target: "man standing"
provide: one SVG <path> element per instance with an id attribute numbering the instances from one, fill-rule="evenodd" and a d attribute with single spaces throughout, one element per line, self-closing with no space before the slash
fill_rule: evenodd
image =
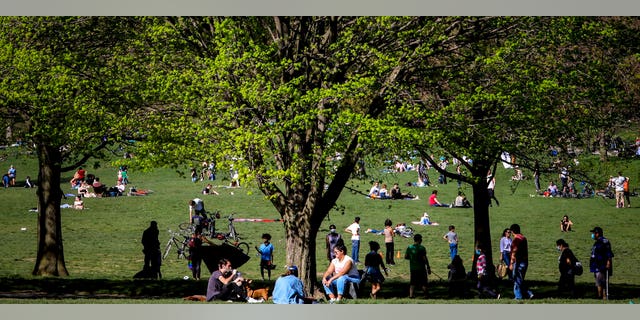
<path id="1" fill-rule="evenodd" d="M 428 282 L 428 274 L 432 274 L 427 256 L 426 248 L 421 245 L 422 241 L 421 233 L 414 236 L 414 244 L 408 246 L 405 253 L 405 259 L 409 260 L 410 270 L 410 279 L 409 298 L 414 298 L 415 286 L 421 286 L 425 296 L 425 298 L 428 294 L 427 286 Z"/>
<path id="2" fill-rule="evenodd" d="M 160 267 L 161 265 L 161 258 L 160 243 L 158 239 L 159 233 L 156 221 L 151 221 L 149 226 L 143 233 L 141 242 L 143 246 L 144 260 L 144 266 L 143 270 L 148 270 L 151 275 L 155 278 L 160 279 L 161 277 Z"/>
<path id="3" fill-rule="evenodd" d="M 359 223 L 360 221 L 360 217 L 355 217 L 354 222 L 345 229 L 345 231 L 351 233 L 352 249 L 352 258 L 356 264 L 359 263 L 359 249 L 360 237 L 359 233 L 360 227 Z"/>
<path id="4" fill-rule="evenodd" d="M 612 258 L 614 257 L 609 240 L 604 237 L 602 228 L 598 227 L 594 227 L 591 231 L 591 236 L 595 241 L 591 249 L 590 266 L 590 272 L 594 273 L 595 282 L 597 289 L 598 298 L 605 300 L 608 300 L 608 279 L 612 274 Z"/>
<path id="5" fill-rule="evenodd" d="M 618 172 L 618 177 L 615 178 L 613 182 L 614 183 L 615 191 L 616 207 L 619 208 L 624 208 L 624 183 L 626 179 L 622 174 L 621 172 Z"/>
<path id="6" fill-rule="evenodd" d="M 517 224 L 512 224 L 510 229 L 514 235 L 511 246 L 511 256 L 509 269 L 513 274 L 515 299 L 520 301 L 523 297 L 523 293 L 527 294 L 529 299 L 533 298 L 534 295 L 532 291 L 528 289 L 524 282 L 528 265 L 528 245 L 526 237 L 521 234 L 520 226 Z"/>

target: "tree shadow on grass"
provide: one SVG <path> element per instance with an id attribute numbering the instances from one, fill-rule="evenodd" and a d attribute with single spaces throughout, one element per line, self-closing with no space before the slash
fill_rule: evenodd
<path id="1" fill-rule="evenodd" d="M 206 295 L 207 280 L 168 280 L 124 279 L 120 280 L 102 279 L 39 278 L 26 278 L 10 277 L 0 279 L 0 298 L 17 299 L 173 299 L 180 300 L 185 297 L 193 295 Z M 440 300 L 442 304 L 450 300 L 456 303 L 469 299 L 469 303 L 477 303 L 478 294 L 473 281 L 466 281 L 466 295 L 462 298 L 450 298 L 448 283 L 444 280 L 436 280 L 429 283 L 429 299 Z M 535 300 L 542 300 L 546 303 L 553 303 L 557 299 L 568 298 L 557 294 L 557 282 L 543 281 L 527 281 L 528 284 L 535 294 Z M 382 286 L 377 303 L 384 303 L 385 299 L 405 299 L 408 295 L 408 282 L 403 281 L 387 280 Z M 637 300 L 640 296 L 640 285 L 622 284 L 614 284 L 609 286 L 610 300 L 626 303 L 633 299 Z M 576 284 L 578 294 L 577 299 L 585 299 L 587 303 L 596 302 L 594 284 L 581 282 Z M 495 288 L 501 293 L 503 299 L 513 299 L 512 285 L 508 280 L 497 281 Z M 362 284 L 358 293 L 361 302 L 368 303 L 370 284 Z M 273 290 L 273 282 L 256 280 L 252 284 L 258 288 L 270 286 Z M 418 291 L 418 297 L 422 292 Z"/>

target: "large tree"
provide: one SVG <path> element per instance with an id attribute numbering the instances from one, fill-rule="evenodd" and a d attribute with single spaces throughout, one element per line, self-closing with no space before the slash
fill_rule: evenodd
<path id="1" fill-rule="evenodd" d="M 170 162 L 180 166 L 176 159 L 216 161 L 219 168 L 228 169 L 232 164 L 248 182 L 254 182 L 279 212 L 284 221 L 288 264 L 298 264 L 305 287 L 311 291 L 316 285 L 316 238 L 320 225 L 336 202 L 359 160 L 385 143 L 379 135 L 395 121 L 383 116 L 390 106 L 398 105 L 403 98 L 398 95 L 411 77 L 412 72 L 429 57 L 446 56 L 458 40 L 471 41 L 475 39 L 461 37 L 467 30 L 457 31 L 456 26 L 465 18 L 377 17 L 255 17 L 251 18 L 168 18 L 168 38 L 181 40 L 166 43 L 165 47 L 174 52 L 163 87 L 176 98 L 171 105 L 172 112 L 181 114 L 173 123 L 143 128 L 149 140 L 138 146 L 140 155 L 146 155 L 147 166 Z"/>
<path id="2" fill-rule="evenodd" d="M 60 204 L 64 194 L 60 187 L 62 174 L 75 169 L 93 158 L 100 158 L 108 153 L 108 147 L 119 141 L 129 131 L 124 120 L 135 115 L 133 111 L 142 101 L 144 65 L 133 62 L 142 42 L 137 40 L 140 34 L 140 20 L 131 18 L 86 17 L 2 17 L 0 21 L 0 115 L 13 130 L 14 137 L 21 138 L 27 148 L 32 149 L 38 158 L 39 169 L 37 182 L 38 212 L 38 249 L 33 275 L 68 276 L 64 258 Z"/>

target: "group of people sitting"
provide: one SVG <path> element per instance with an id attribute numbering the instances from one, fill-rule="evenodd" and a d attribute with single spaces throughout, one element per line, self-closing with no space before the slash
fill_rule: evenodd
<path id="1" fill-rule="evenodd" d="M 118 178 L 115 186 L 108 187 L 99 180 L 101 179 L 93 174 L 87 174 L 85 170 L 80 166 L 70 181 L 71 187 L 73 189 L 77 189 L 78 193 L 78 197 L 82 198 L 85 197 L 109 197 L 122 196 L 126 189 L 127 176 L 126 175 L 126 167 L 123 171 L 123 167 L 120 168 L 118 174 Z"/>
<path id="2" fill-rule="evenodd" d="M 368 197 L 372 199 L 389 199 L 398 200 L 402 199 L 411 200 L 419 200 L 418 196 L 411 195 L 410 193 L 403 193 L 400 189 L 398 183 L 394 183 L 393 188 L 390 190 L 387 189 L 387 185 L 385 184 L 380 185 L 379 181 L 375 181 L 368 194 Z"/>
<path id="3" fill-rule="evenodd" d="M 462 208 L 470 208 L 472 207 L 466 196 L 462 191 L 458 191 L 458 195 L 457 196 L 452 204 L 446 204 L 439 201 L 437 197 L 438 191 L 433 189 L 431 196 L 429 198 L 429 205 L 433 207 L 439 207 Z"/>

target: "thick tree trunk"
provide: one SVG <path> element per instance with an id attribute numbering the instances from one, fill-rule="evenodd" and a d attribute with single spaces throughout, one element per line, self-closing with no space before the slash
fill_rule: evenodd
<path id="1" fill-rule="evenodd" d="M 63 249 L 61 215 L 60 206 L 63 195 L 60 187 L 61 177 L 61 155 L 59 148 L 39 145 L 37 149 L 39 160 L 38 191 L 38 246 L 36 262 L 32 275 L 53 276 L 68 276 L 68 272 L 65 265 Z"/>
<path id="2" fill-rule="evenodd" d="M 316 286 L 316 276 L 317 272 L 316 261 L 316 238 L 319 226 L 315 226 L 311 221 L 312 214 L 307 212 L 296 212 L 290 211 L 285 215 L 286 249 L 286 260 L 289 265 L 296 265 L 299 269 L 299 276 L 303 283 L 305 290 L 308 295 L 312 295 L 313 291 Z"/>

